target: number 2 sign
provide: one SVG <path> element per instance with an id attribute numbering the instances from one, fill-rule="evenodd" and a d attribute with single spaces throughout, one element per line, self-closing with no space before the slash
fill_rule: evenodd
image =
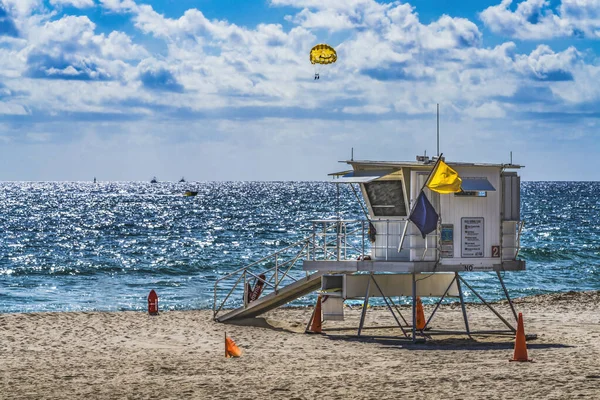
<path id="1" fill-rule="evenodd" d="M 491 249 L 492 257 L 496 257 L 494 258 L 500 257 L 500 246 L 492 246 Z"/>

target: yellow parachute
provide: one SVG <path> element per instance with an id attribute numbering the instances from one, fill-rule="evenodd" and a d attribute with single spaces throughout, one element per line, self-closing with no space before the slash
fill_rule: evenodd
<path id="1" fill-rule="evenodd" d="M 331 64 L 336 62 L 337 58 L 337 54 L 334 48 L 326 44 L 318 44 L 312 48 L 310 52 L 310 60 L 311 64 L 315 65 L 315 75 L 314 79 L 317 80 L 319 79 L 319 72 L 316 64 Z"/>
<path id="2" fill-rule="evenodd" d="M 337 54 L 334 48 L 326 44 L 318 44 L 311 49 L 310 54 L 310 62 L 313 64 L 328 64 L 336 62 L 337 58 Z"/>

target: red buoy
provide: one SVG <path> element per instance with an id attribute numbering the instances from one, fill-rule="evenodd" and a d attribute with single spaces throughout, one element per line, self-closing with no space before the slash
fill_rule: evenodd
<path id="1" fill-rule="evenodd" d="M 254 288 L 251 290 L 249 290 L 248 297 L 248 301 L 249 303 L 253 301 L 257 300 L 262 292 L 264 285 L 264 280 L 266 280 L 266 276 L 264 274 L 260 274 L 259 277 L 261 279 L 257 279 Z"/>
<path id="2" fill-rule="evenodd" d="M 154 290 L 151 290 L 148 296 L 148 311 L 150 315 L 158 315 L 158 296 Z"/>

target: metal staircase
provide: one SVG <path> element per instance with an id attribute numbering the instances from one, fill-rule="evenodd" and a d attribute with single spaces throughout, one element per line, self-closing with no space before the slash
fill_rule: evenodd
<path id="1" fill-rule="evenodd" d="M 354 260 L 365 255 L 366 237 L 368 229 L 368 221 L 360 220 L 337 220 L 312 220 L 313 226 L 312 235 L 270 255 L 228 274 L 217 280 L 214 287 L 213 317 L 216 321 L 221 322 L 254 317 L 311 293 L 321 287 L 321 276 L 326 272 L 320 271 L 311 273 L 302 270 L 301 266 L 294 268 L 300 261 L 307 260 Z M 263 287 L 261 296 L 253 301 L 249 300 L 250 287 L 262 281 Z M 344 273 L 342 270 L 335 273 Z"/>
<path id="2" fill-rule="evenodd" d="M 254 317 L 278 307 L 317 290 L 321 287 L 321 276 L 324 272 L 317 272 L 308 276 L 286 286 L 276 292 L 273 292 L 248 304 L 248 305 L 240 307 L 220 316 L 214 318 L 219 322 L 225 322 L 230 320 Z"/>

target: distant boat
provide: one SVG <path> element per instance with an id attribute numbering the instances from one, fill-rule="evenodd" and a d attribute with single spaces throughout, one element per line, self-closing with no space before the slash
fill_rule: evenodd
<path id="1" fill-rule="evenodd" d="M 153 177 L 151 181 L 149 182 L 152 183 L 158 183 L 158 181 L 156 177 Z"/>
<path id="2" fill-rule="evenodd" d="M 186 181 L 183 176 L 179 181 L 181 183 L 187 182 Z"/>
<path id="3" fill-rule="evenodd" d="M 186 191 L 184 194 L 184 196 L 190 197 L 191 196 L 195 196 L 199 193 L 196 191 Z"/>
<path id="4" fill-rule="evenodd" d="M 93 182 L 96 183 L 97 183 L 96 177 L 94 177 Z"/>

